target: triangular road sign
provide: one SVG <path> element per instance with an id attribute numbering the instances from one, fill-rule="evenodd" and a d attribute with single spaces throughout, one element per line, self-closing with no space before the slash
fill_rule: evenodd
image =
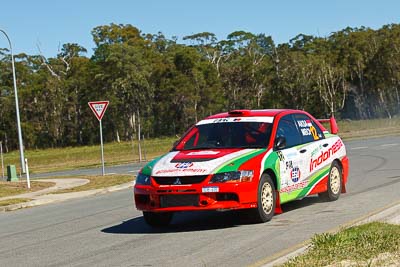
<path id="1" fill-rule="evenodd" d="M 102 118 L 106 110 L 109 103 L 109 101 L 97 101 L 93 102 L 88 102 L 88 104 L 91 109 L 99 121 L 103 119 Z"/>

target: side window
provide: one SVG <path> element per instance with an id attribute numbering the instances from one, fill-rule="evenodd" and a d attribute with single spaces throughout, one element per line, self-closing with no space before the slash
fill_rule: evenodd
<path id="1" fill-rule="evenodd" d="M 295 114 L 294 116 L 295 122 L 300 131 L 302 137 L 303 143 L 306 143 L 316 141 L 324 138 L 324 136 L 321 130 L 315 122 L 308 116 L 304 114 Z"/>
<path id="2" fill-rule="evenodd" d="M 276 136 L 276 138 L 283 136 L 286 140 L 286 148 L 289 148 L 298 145 L 302 143 L 302 139 L 300 134 L 291 115 L 287 115 L 283 117 L 282 117 L 279 122 L 277 131 Z"/>

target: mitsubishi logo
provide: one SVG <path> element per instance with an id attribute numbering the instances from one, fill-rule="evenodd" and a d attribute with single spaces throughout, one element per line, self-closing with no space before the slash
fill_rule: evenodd
<path id="1" fill-rule="evenodd" d="M 173 185 L 181 185 L 182 184 L 180 179 L 178 177 L 173 183 Z"/>

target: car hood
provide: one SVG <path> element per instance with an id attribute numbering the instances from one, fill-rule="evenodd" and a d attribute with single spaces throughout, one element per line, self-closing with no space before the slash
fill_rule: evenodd
<path id="1" fill-rule="evenodd" d="M 150 171 L 152 176 L 181 176 L 204 175 L 215 173 L 224 166 L 244 157 L 250 157 L 255 151 L 259 151 L 262 149 L 208 149 L 206 150 L 197 150 L 175 151 L 170 152 L 152 163 L 146 168 Z"/>

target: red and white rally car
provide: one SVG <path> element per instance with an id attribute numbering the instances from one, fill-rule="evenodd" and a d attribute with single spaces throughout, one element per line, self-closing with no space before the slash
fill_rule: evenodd
<path id="1" fill-rule="evenodd" d="M 137 209 L 142 210 L 146 222 L 153 226 L 164 226 L 169 224 L 174 212 L 183 211 L 208 210 L 247 209 L 255 222 L 268 222 L 275 213 L 281 213 L 281 204 L 318 193 L 322 199 L 330 201 L 338 199 L 341 192 L 345 192 L 345 186 L 347 181 L 349 165 L 344 144 L 337 134 L 336 122 L 333 117 L 329 120 L 332 132 L 326 130 L 319 121 L 306 112 L 299 110 L 234 110 L 229 112 L 213 115 L 200 121 L 186 132 L 170 152 L 150 162 L 139 172 L 134 189 L 134 196 Z"/>

